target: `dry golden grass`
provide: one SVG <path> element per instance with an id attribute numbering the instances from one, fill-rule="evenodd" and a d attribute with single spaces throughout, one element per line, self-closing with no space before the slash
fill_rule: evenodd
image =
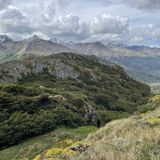
<path id="1" fill-rule="evenodd" d="M 37 160 L 75 160 L 160 160 L 160 107 L 152 111 L 128 118 L 113 121 L 109 123 L 104 127 L 99 130 L 93 134 L 90 134 L 84 141 L 80 142 L 88 144 L 91 146 L 82 153 L 75 151 L 73 155 L 67 157 L 61 156 L 38 157 Z M 157 106 L 159 105 L 160 97 L 156 96 L 151 100 L 153 101 L 149 103 L 153 103 Z M 48 151 L 55 152 L 55 148 L 53 151 L 52 149 Z M 67 155 L 71 153 L 67 150 Z M 61 148 L 60 152 L 63 149 Z"/>
<path id="2" fill-rule="evenodd" d="M 157 120 L 155 124 L 149 122 L 152 122 L 152 119 L 159 119 L 160 117 L 160 108 L 159 108 L 155 110 L 156 111 L 146 113 L 139 116 L 135 116 L 127 119 L 125 119 L 114 121 L 108 124 L 104 127 L 99 130 L 94 134 L 88 136 L 88 137 L 86 141 L 92 142 L 91 143 L 93 147 L 91 149 L 75 158 L 75 160 L 160 160 L 160 121 Z"/>

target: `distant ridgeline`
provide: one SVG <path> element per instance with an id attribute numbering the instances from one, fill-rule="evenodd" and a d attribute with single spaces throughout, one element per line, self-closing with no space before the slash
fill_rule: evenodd
<path id="1" fill-rule="evenodd" d="M 16 144 L 22 140 L 47 132 L 54 129 L 59 125 L 63 125 L 71 127 L 76 127 L 86 125 L 100 126 L 114 119 L 122 118 L 128 116 L 136 111 L 139 111 L 139 107 L 147 102 L 150 96 L 150 88 L 146 85 L 140 82 L 135 81 L 126 74 L 122 68 L 112 63 L 102 64 L 93 56 L 81 56 L 76 54 L 66 53 L 52 55 L 47 57 L 31 58 L 19 61 L 14 61 L 0 64 L 0 144 L 0 148 L 4 148 Z"/>
<path id="2" fill-rule="evenodd" d="M 106 59 L 117 64 L 121 66 L 126 70 L 129 75 L 140 81 L 142 81 L 148 83 L 159 83 L 160 81 L 160 56 L 153 56 L 153 58 L 150 54 L 150 56 L 144 57 L 138 57 L 134 56 L 128 57 L 123 56 L 121 57 L 110 57 Z"/>
<path id="3" fill-rule="evenodd" d="M 155 83 L 160 82 L 160 69 L 159 71 L 160 65 L 160 48 L 156 48 L 145 46 L 127 46 L 126 44 L 114 42 L 115 41 L 109 42 L 104 44 L 100 42 L 93 42 L 81 43 L 69 42 L 71 43 L 64 42 L 54 39 L 48 40 L 42 39 L 35 35 L 30 38 L 19 41 L 12 40 L 11 38 L 5 35 L 0 35 L 0 63 L 2 63 L 17 60 L 25 59 L 29 57 L 47 56 L 59 53 L 65 52 L 74 53 L 78 53 L 82 55 L 95 55 L 100 58 L 104 60 L 108 60 L 117 64 L 123 67 L 128 74 L 135 79 L 138 80 L 149 83 Z"/>

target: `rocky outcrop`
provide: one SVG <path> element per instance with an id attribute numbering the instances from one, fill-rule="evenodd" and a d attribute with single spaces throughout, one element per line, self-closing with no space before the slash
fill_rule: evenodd
<path id="1" fill-rule="evenodd" d="M 49 98 L 57 102 L 63 102 L 67 101 L 67 99 L 61 95 L 57 95 L 53 96 L 49 96 Z"/>
<path id="2" fill-rule="evenodd" d="M 80 75 L 76 70 L 75 72 L 74 68 L 65 64 L 60 62 L 61 63 L 56 63 L 55 66 L 55 70 L 54 75 L 58 78 L 66 78 L 71 77 L 72 78 L 76 78 Z"/>
<path id="3" fill-rule="evenodd" d="M 85 117 L 89 122 L 91 124 L 97 126 L 97 121 L 96 112 L 94 108 L 87 102 L 86 101 L 84 105 L 85 113 Z"/>
<path id="4" fill-rule="evenodd" d="M 81 111 L 82 109 L 81 113 L 80 110 L 74 105 L 69 103 L 65 104 L 65 108 L 68 109 L 72 110 L 74 112 L 80 113 L 86 120 L 88 124 L 96 126 L 98 126 L 96 112 L 95 108 L 92 107 L 88 102 L 84 101 L 83 103 L 84 103 L 82 107 L 81 105 Z"/>
<path id="5" fill-rule="evenodd" d="M 3 84 L 14 83 L 18 81 L 20 79 L 28 75 L 33 74 L 37 74 L 46 73 L 54 77 L 59 78 L 63 78 L 61 79 L 68 78 L 78 78 L 80 74 L 71 66 L 70 66 L 59 60 L 49 59 L 39 60 L 41 59 L 32 59 L 34 60 L 29 60 L 26 62 L 16 61 L 18 62 L 11 62 L 5 63 L 0 65 L 0 83 Z"/>

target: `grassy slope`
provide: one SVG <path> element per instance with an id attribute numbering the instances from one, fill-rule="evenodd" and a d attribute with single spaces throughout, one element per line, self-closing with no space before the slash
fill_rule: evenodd
<path id="1" fill-rule="evenodd" d="M 64 139 L 82 140 L 83 139 L 90 133 L 94 132 L 98 129 L 95 127 L 91 126 L 88 126 L 84 127 L 80 127 L 76 129 L 66 128 L 63 127 L 56 130 L 43 135 L 32 138 L 17 145 L 3 150 L 0 150 L 0 159 L 5 160 L 31 160 L 38 154 L 51 147 L 60 141 L 61 141 Z"/>
<path id="2" fill-rule="evenodd" d="M 160 96 L 156 96 L 152 98 L 152 101 L 148 105 L 152 107 L 159 107 L 154 110 L 155 111 L 150 111 L 146 113 L 130 117 L 130 118 L 119 120 L 114 121 L 108 124 L 104 127 L 99 130 L 94 134 L 90 135 L 86 140 L 92 143 L 92 149 L 89 149 L 84 155 L 82 154 L 76 158 L 74 159 L 77 160 L 103 160 L 105 159 L 114 160 L 159 160 L 160 158 L 160 102 Z"/>
<path id="3" fill-rule="evenodd" d="M 156 107 L 160 105 L 160 95 L 158 95 L 153 97 L 147 105 L 147 108 L 154 109 L 145 113 L 136 115 L 129 118 L 118 120 L 112 121 L 114 122 L 109 123 L 104 127 L 100 129 L 95 133 L 89 135 L 87 139 L 79 142 L 73 142 L 73 139 L 62 141 L 58 145 L 58 143 L 44 152 L 36 156 L 34 160 L 67 160 L 71 159 L 78 160 L 133 160 L 159 160 L 160 156 L 160 116 L 159 118 L 160 111 L 160 107 L 158 108 Z M 72 150 L 73 146 L 77 146 L 75 147 L 81 146 L 85 147 L 85 145 L 91 146 L 83 153 L 79 154 L 79 150 Z M 79 132 L 86 131 L 86 128 L 81 128 Z M 65 142 L 68 141 L 68 144 Z"/>

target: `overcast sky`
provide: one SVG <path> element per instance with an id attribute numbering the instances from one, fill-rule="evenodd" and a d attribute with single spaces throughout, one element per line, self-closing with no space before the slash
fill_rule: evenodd
<path id="1" fill-rule="evenodd" d="M 17 40 L 29 37 L 34 34 L 36 34 L 44 38 L 48 39 L 52 38 L 56 38 L 67 41 L 100 41 L 104 42 L 113 41 L 121 42 L 131 44 L 135 44 L 155 46 L 160 46 L 160 0 L 0 0 L 0 34 L 6 34 Z"/>

